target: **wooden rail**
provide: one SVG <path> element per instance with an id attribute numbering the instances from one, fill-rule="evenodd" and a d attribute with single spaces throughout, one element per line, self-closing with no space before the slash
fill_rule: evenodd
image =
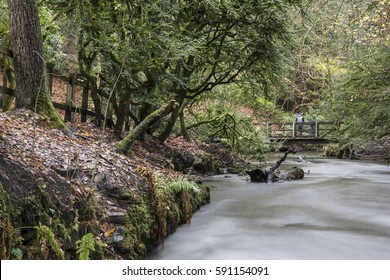
<path id="1" fill-rule="evenodd" d="M 62 104 L 61 103 L 53 102 L 54 107 L 60 110 L 65 111 L 64 121 L 74 121 L 75 119 L 74 114 L 81 114 L 81 122 L 86 122 L 88 116 L 96 116 L 95 112 L 88 110 L 89 86 L 88 82 L 81 75 L 77 74 L 65 75 L 61 73 L 55 72 L 53 64 L 47 64 L 47 72 L 49 76 L 49 89 L 51 94 L 52 92 L 53 78 L 59 79 L 67 83 L 66 102 Z M 4 65 L 0 65 L 0 72 L 0 76 L 3 76 L 2 81 L 2 86 L 0 83 L 0 93 L 15 97 L 15 90 L 7 87 L 8 83 L 6 75 L 2 72 L 6 72 L 1 67 L 4 67 Z M 82 87 L 82 98 L 81 107 L 74 106 L 76 99 L 76 87 L 78 86 Z M 0 45 L 0 54 L 2 54 L 12 58 L 13 56 L 12 51 Z"/>
<path id="2" fill-rule="evenodd" d="M 267 127 L 268 137 L 271 141 L 283 141 L 291 143 L 326 143 L 330 141 L 331 133 L 336 131 L 339 129 L 341 122 L 318 122 L 314 121 L 312 122 L 299 122 L 301 123 L 293 122 L 285 123 L 275 122 L 271 122 L 267 123 Z"/>

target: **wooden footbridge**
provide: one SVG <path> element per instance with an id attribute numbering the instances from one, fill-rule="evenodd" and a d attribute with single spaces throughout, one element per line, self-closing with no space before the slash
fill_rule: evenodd
<path id="1" fill-rule="evenodd" d="M 324 144 L 332 142 L 331 137 L 333 133 L 339 130 L 341 122 L 318 122 L 314 121 L 312 122 L 304 122 L 296 123 L 298 122 L 283 123 L 271 122 L 267 123 L 268 138 L 272 141 L 283 142 L 287 144 Z"/>

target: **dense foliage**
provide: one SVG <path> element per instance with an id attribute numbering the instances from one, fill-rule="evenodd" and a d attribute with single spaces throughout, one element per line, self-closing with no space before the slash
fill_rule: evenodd
<path id="1" fill-rule="evenodd" d="M 278 119 L 291 120 L 292 112 L 303 111 L 307 120 L 340 120 L 348 124 L 345 139 L 373 136 L 377 138 L 389 134 L 388 92 L 389 0 L 342 1 L 330 0 L 300 1 L 296 0 L 273 1 L 229 0 L 221 1 L 199 0 L 119 1 L 89 0 L 47 0 L 39 2 L 41 25 L 44 41 L 46 61 L 55 63 L 61 72 L 80 72 L 89 82 L 94 109 L 97 113 L 96 124 L 101 125 L 106 114 L 118 137 L 129 130 L 128 121 L 135 127 L 143 123 L 143 128 L 134 138 L 142 138 L 145 133 L 154 133 L 162 142 L 174 132 L 187 138 L 195 132 L 209 138 L 227 138 L 233 145 L 248 138 L 250 142 L 265 143 L 263 133 L 237 114 L 236 107 L 243 105 L 252 108 L 258 123 Z M 0 45 L 9 47 L 7 1 L 0 0 Z M 144 123 L 147 116 L 173 100 L 177 104 L 156 122 Z M 199 110 L 199 105 L 225 103 L 223 112 L 216 110 Z M 231 116 L 230 121 L 223 122 L 221 116 Z M 233 124 L 237 129 L 230 129 Z"/>

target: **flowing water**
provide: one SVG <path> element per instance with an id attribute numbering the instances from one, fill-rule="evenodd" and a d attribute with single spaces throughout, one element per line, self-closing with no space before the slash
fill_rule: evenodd
<path id="1" fill-rule="evenodd" d="M 203 207 L 194 215 L 191 224 L 182 226 L 148 257 L 151 259 L 328 259 L 390 259 L 390 166 L 366 162 L 313 158 L 307 163 L 296 163 L 293 158 L 290 162 L 303 168 L 306 174 L 304 179 L 299 181 L 269 184 L 248 182 L 244 177 L 232 176 L 228 178 L 224 176 L 209 177 L 206 183 L 211 186 L 211 203 Z"/>

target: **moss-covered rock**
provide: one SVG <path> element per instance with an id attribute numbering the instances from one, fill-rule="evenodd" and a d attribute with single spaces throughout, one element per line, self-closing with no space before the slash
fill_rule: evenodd
<path id="1" fill-rule="evenodd" d="M 304 170 L 302 168 L 294 166 L 294 167 L 289 168 L 284 172 L 286 172 L 285 179 L 288 180 L 294 180 L 303 179 L 304 177 Z"/>

